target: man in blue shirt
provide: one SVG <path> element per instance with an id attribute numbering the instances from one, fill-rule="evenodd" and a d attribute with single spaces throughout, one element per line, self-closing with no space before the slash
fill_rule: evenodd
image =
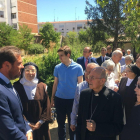
<path id="1" fill-rule="evenodd" d="M 54 97 L 55 99 L 55 104 L 57 116 L 58 128 L 58 134 L 59 140 L 66 140 L 66 135 L 65 126 L 66 114 L 68 117 L 68 121 L 70 126 L 70 114 L 71 114 L 74 97 L 77 84 L 77 83 L 81 83 L 83 80 L 83 71 L 81 66 L 73 61 L 74 60 L 70 59 L 71 53 L 71 51 L 69 47 L 67 46 L 63 46 L 65 47 L 62 47 L 57 51 L 60 59 L 61 63 L 55 66 L 54 73 L 54 82 L 52 91 L 51 106 L 54 106 Z M 69 127 L 70 140 L 74 140 L 74 131 L 73 133 Z"/>

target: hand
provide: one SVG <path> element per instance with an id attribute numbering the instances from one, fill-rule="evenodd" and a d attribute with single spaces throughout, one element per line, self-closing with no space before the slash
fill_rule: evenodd
<path id="1" fill-rule="evenodd" d="M 118 87 L 116 85 L 114 88 L 115 93 L 116 92 L 118 91 Z"/>
<path id="2" fill-rule="evenodd" d="M 119 84 L 119 80 L 117 79 L 115 79 L 115 84 L 119 85 L 117 84 Z"/>
<path id="3" fill-rule="evenodd" d="M 71 130 L 74 131 L 76 130 L 76 126 L 74 125 L 70 125 Z"/>
<path id="4" fill-rule="evenodd" d="M 31 123 L 29 123 L 29 125 L 33 131 L 33 129 L 35 124 Z"/>
<path id="5" fill-rule="evenodd" d="M 41 123 L 39 122 L 38 121 L 35 125 L 33 124 L 29 124 L 29 125 L 32 129 L 33 130 L 39 129 L 41 127 Z"/>
<path id="6" fill-rule="evenodd" d="M 55 106 L 54 102 L 54 98 L 52 96 L 51 101 L 51 107 L 54 107 Z"/>
<path id="7" fill-rule="evenodd" d="M 27 140 L 33 140 L 33 137 L 32 132 L 29 132 L 26 134 Z"/>
<path id="8" fill-rule="evenodd" d="M 94 120 L 89 121 L 91 120 L 86 120 L 87 122 L 87 127 L 86 128 L 90 131 L 95 131 L 96 127 L 96 124 Z"/>

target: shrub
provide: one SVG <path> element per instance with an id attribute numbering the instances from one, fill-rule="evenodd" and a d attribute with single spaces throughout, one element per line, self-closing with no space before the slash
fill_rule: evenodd
<path id="1" fill-rule="evenodd" d="M 44 47 L 40 44 L 32 44 L 30 48 L 28 50 L 28 54 L 40 54 L 44 52 Z"/>

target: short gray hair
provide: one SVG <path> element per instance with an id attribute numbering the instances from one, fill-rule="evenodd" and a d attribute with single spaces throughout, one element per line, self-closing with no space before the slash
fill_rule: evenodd
<path id="1" fill-rule="evenodd" d="M 128 58 L 129 58 L 129 60 L 133 62 L 134 60 L 133 56 L 129 55 L 125 56 L 125 59 Z"/>
<path id="2" fill-rule="evenodd" d="M 106 69 L 111 66 L 112 66 L 114 70 L 115 66 L 115 63 L 110 60 L 111 61 L 106 61 L 103 63 L 102 63 L 101 67 L 104 67 Z"/>
<path id="3" fill-rule="evenodd" d="M 131 52 L 130 48 L 129 50 L 128 48 L 127 52 L 130 51 Z"/>

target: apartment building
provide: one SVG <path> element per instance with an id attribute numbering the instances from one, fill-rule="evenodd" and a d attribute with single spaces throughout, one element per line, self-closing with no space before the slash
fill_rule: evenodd
<path id="1" fill-rule="evenodd" d="M 70 31 L 74 31 L 78 33 L 80 30 L 81 29 L 86 29 L 88 27 L 87 22 L 87 20 L 77 20 L 73 21 L 67 21 L 53 22 L 49 22 L 53 24 L 55 31 L 60 32 L 61 32 L 62 37 L 63 36 L 67 36 L 65 35 Z M 39 22 L 38 25 L 38 29 L 42 28 L 42 25 L 46 23 L 44 22 Z"/>
<path id="2" fill-rule="evenodd" d="M 37 5 L 36 0 L 0 0 L 0 22 L 5 22 L 10 25 L 13 26 L 14 29 L 19 29 L 19 25 L 25 24 L 29 26 L 28 27 L 32 29 L 32 33 L 36 34 L 38 33 L 37 16 Z"/>

